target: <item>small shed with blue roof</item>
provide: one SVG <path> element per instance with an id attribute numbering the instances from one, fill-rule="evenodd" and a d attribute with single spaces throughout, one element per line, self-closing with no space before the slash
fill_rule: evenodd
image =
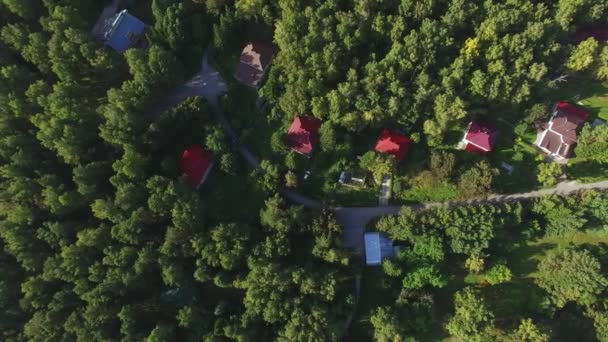
<path id="1" fill-rule="evenodd" d="M 118 52 L 123 53 L 130 48 L 136 46 L 140 40 L 147 26 L 137 18 L 131 15 L 127 10 L 123 10 L 112 17 L 107 21 L 103 29 L 103 39 L 106 44 Z"/>
<path id="2" fill-rule="evenodd" d="M 394 258 L 394 251 L 393 242 L 382 234 L 377 232 L 369 232 L 364 235 L 365 250 L 366 264 L 371 266 L 376 265 L 380 265 L 385 258 Z"/>

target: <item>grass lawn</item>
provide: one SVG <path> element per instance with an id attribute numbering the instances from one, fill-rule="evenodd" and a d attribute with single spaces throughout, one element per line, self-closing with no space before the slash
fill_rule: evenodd
<path id="1" fill-rule="evenodd" d="M 584 183 L 590 183 L 608 179 L 608 165 L 598 163 L 594 161 L 580 158 L 573 158 L 568 161 L 567 167 L 567 171 L 569 178 L 576 179 Z"/>

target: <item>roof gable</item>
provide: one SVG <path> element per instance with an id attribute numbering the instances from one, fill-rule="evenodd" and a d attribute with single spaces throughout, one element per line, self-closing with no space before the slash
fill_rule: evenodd
<path id="1" fill-rule="evenodd" d="M 559 102 L 556 106 L 555 111 L 550 123 L 550 130 L 561 135 L 565 143 L 572 144 L 577 141 L 577 131 L 588 118 L 589 116 L 588 112 L 581 108 L 567 102 Z"/>
<path id="2" fill-rule="evenodd" d="M 402 134 L 390 129 L 384 129 L 376 145 L 375 150 L 380 153 L 385 153 L 393 155 L 399 161 L 403 159 L 406 155 L 409 150 L 411 144 L 411 140 L 409 138 Z"/>
<path id="3" fill-rule="evenodd" d="M 366 265 L 377 265 L 381 264 L 382 260 L 386 258 L 392 258 L 394 255 L 394 250 L 392 241 L 383 235 L 374 231 L 369 233 L 365 233 L 364 237 L 365 247 Z"/>
<path id="4" fill-rule="evenodd" d="M 479 149 L 469 148 L 467 145 L 467 149 L 475 152 L 478 150 L 485 152 L 489 152 L 493 150 L 494 145 L 496 141 L 498 131 L 496 129 L 493 125 L 487 123 L 483 123 L 478 121 L 472 121 L 469 126 L 465 139 Z"/>
<path id="5" fill-rule="evenodd" d="M 294 120 L 288 131 L 287 143 L 290 148 L 299 153 L 307 155 L 311 153 L 317 143 L 318 143 L 319 137 L 318 131 L 321 125 L 321 121 L 316 118 L 308 116 L 297 116 Z"/>
<path id="6" fill-rule="evenodd" d="M 274 52 L 274 48 L 269 44 L 258 42 L 251 42 L 245 46 L 241 54 L 239 64 L 235 73 L 235 78 L 247 85 L 253 87 L 257 87 L 261 82 L 267 67 L 272 59 Z"/>
<path id="7" fill-rule="evenodd" d="M 180 167 L 182 174 L 191 185 L 196 187 L 203 183 L 211 169 L 213 159 L 213 155 L 205 150 L 200 145 L 191 145 L 182 154 L 180 160 Z"/>
<path id="8" fill-rule="evenodd" d="M 135 44 L 145 29 L 145 24 L 135 17 L 129 14 L 127 10 L 123 10 L 109 20 L 104 29 L 104 39 L 108 45 L 118 52 L 123 53 Z"/>

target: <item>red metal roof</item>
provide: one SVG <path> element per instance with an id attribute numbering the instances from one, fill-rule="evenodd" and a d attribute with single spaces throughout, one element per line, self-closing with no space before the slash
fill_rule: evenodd
<path id="1" fill-rule="evenodd" d="M 321 121 L 316 118 L 308 116 L 297 116 L 294 120 L 288 131 L 287 143 L 290 148 L 299 153 L 307 155 L 311 153 L 319 139 L 318 131 L 321 125 Z"/>
<path id="2" fill-rule="evenodd" d="M 199 186 L 204 181 L 210 170 L 212 165 L 213 156 L 198 145 L 193 145 L 189 147 L 182 153 L 180 161 L 180 168 L 183 175 L 192 186 Z"/>
<path id="3" fill-rule="evenodd" d="M 563 101 L 559 102 L 558 101 L 557 107 L 556 109 L 560 112 L 561 112 L 567 115 L 574 115 L 578 116 L 581 120 L 587 121 L 589 117 L 589 113 L 585 110 L 584 109 L 567 102 Z"/>
<path id="4" fill-rule="evenodd" d="M 403 159 L 406 155 L 409 150 L 411 144 L 411 140 L 409 138 L 402 134 L 390 129 L 384 129 L 376 145 L 375 150 L 380 153 L 387 153 L 393 155 L 399 161 Z"/>
<path id="5" fill-rule="evenodd" d="M 494 146 L 497 136 L 498 132 L 494 126 L 487 123 L 483 123 L 478 121 L 472 121 L 469 126 L 469 129 L 465 138 L 469 143 L 469 145 L 474 145 L 470 149 L 468 145 L 466 150 L 472 152 L 491 152 Z"/>

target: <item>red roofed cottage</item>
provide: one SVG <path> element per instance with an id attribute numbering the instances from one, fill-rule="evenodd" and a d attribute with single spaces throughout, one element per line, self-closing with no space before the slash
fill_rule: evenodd
<path id="1" fill-rule="evenodd" d="M 470 123 L 467 131 L 462 141 L 465 146 L 465 150 L 476 153 L 488 153 L 492 151 L 494 147 L 498 133 L 497 129 L 493 125 L 474 120 Z"/>
<path id="2" fill-rule="evenodd" d="M 551 120 L 547 124 L 546 128 L 543 132 L 539 134 L 536 144 L 540 149 L 550 155 L 559 159 L 565 159 L 569 158 L 577 139 L 578 131 L 581 127 L 589 118 L 589 113 L 583 109 L 567 102 L 559 102 L 555 107 Z"/>
<path id="3" fill-rule="evenodd" d="M 182 174 L 191 185 L 198 188 L 207 178 L 213 166 L 213 156 L 198 145 L 193 145 L 189 147 L 182 153 L 180 161 L 180 167 Z"/>
<path id="4" fill-rule="evenodd" d="M 296 152 L 305 155 L 309 155 L 313 150 L 319 139 L 319 134 L 318 132 L 322 122 L 316 118 L 308 116 L 297 116 L 294 120 L 288 131 L 287 143 L 290 148 Z"/>
<path id="5" fill-rule="evenodd" d="M 406 155 L 409 150 L 411 144 L 411 140 L 404 135 L 394 130 L 388 129 L 384 129 L 376 145 L 375 150 L 380 153 L 385 153 L 393 155 L 400 162 Z"/>

